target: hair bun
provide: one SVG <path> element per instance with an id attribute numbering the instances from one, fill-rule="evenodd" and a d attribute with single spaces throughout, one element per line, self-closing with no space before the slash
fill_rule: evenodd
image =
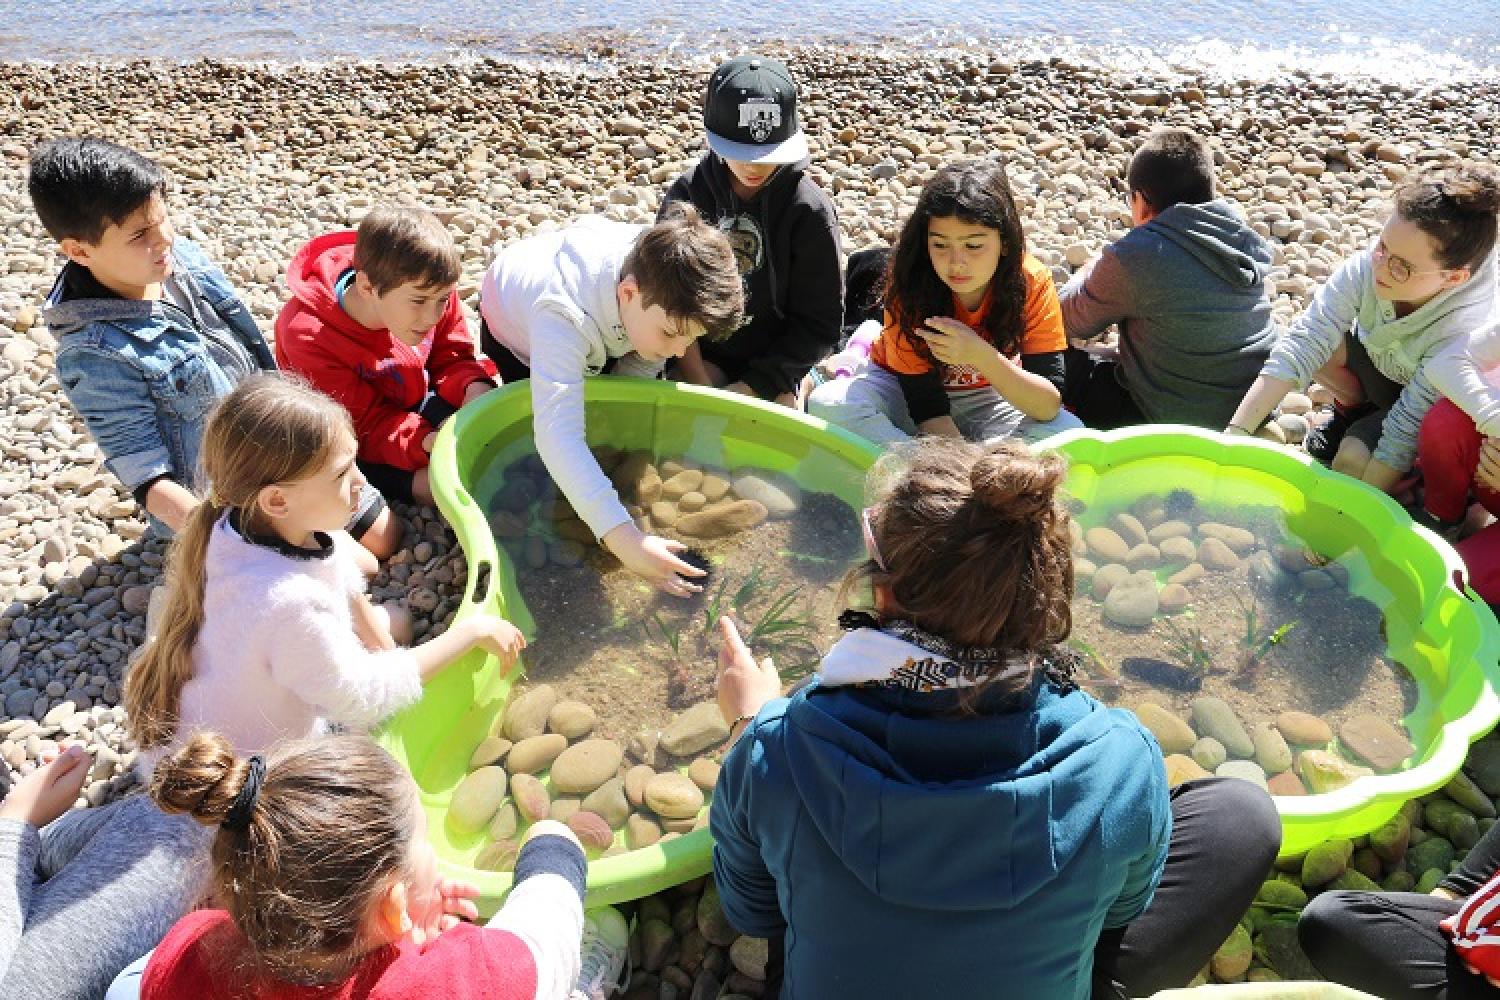
<path id="1" fill-rule="evenodd" d="M 1435 180 L 1443 195 L 1457 206 L 1462 212 L 1487 215 L 1500 214 L 1500 171 L 1488 164 L 1470 161 L 1440 169 Z"/>
<path id="2" fill-rule="evenodd" d="M 151 797 L 163 811 L 170 813 L 186 813 L 205 825 L 219 826 L 245 784 L 250 765 L 236 756 L 233 746 L 223 737 L 215 733 L 200 732 L 193 735 L 185 745 L 160 762 L 153 773 L 150 788 Z"/>
<path id="3" fill-rule="evenodd" d="M 1057 490 L 1065 475 L 1066 467 L 1062 458 L 1054 453 L 1033 454 L 1019 443 L 1006 441 L 994 445 L 973 466 L 970 475 L 970 484 L 976 499 L 1001 519 L 1009 521 L 1031 520 L 1051 508 L 1055 502 Z"/>

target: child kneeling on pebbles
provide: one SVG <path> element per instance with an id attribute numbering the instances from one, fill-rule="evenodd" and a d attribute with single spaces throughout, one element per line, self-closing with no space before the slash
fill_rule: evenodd
<path id="1" fill-rule="evenodd" d="M 200 474 L 200 452 L 208 410 L 244 378 L 277 366 L 259 328 L 223 273 L 191 241 L 175 236 L 166 205 L 167 177 L 157 164 L 133 151 L 99 139 L 64 138 L 38 146 L 31 155 L 28 189 L 39 218 L 69 259 L 47 299 L 43 317 L 57 340 L 57 381 L 105 455 L 106 465 L 147 511 L 158 530 L 180 531 L 209 485 Z M 367 489 L 348 525 L 349 532 L 377 558 L 389 556 L 400 542 L 402 529 L 375 489 Z M 364 568 L 373 574 L 376 562 L 366 559 Z"/>
<path id="2" fill-rule="evenodd" d="M 681 597 L 700 589 L 687 579 L 704 573 L 678 557 L 682 544 L 642 532 L 632 519 L 586 444 L 583 379 L 600 373 L 657 378 L 669 358 L 680 357 L 697 338 L 723 339 L 740 326 L 744 296 L 734 253 L 725 235 L 704 222 L 692 206 L 682 205 L 650 228 L 588 217 L 560 231 L 534 236 L 500 250 L 486 274 L 481 288 L 482 342 L 506 383 L 530 378 L 536 448 L 552 477 L 587 527 L 627 568 L 667 592 Z"/>
<path id="3" fill-rule="evenodd" d="M 874 593 L 873 613 L 846 610 L 839 621 L 849 632 L 828 651 L 812 683 L 785 699 L 774 664 L 757 661 L 725 615 L 717 703 L 736 740 L 725 757 L 711 807 L 715 876 L 725 916 L 741 932 L 772 939 L 771 968 L 784 962 L 783 999 L 851 997 L 1002 997 L 1035 998 L 1141 997 L 1186 984 L 1219 948 L 1259 889 L 1280 844 L 1280 822 L 1269 794 L 1246 781 L 1222 777 L 1184 782 L 1169 791 L 1160 748 L 1134 714 L 1098 703 L 1075 683 L 1068 650 L 1073 582 L 1068 516 L 1059 493 L 1067 466 L 1058 454 L 1033 455 L 1015 440 L 988 444 L 926 439 L 881 461 L 869 477 L 875 504 L 863 512 L 869 560 L 852 573 L 845 590 Z"/>
<path id="4" fill-rule="evenodd" d="M 437 426 L 455 411 L 496 386 L 494 364 L 478 356 L 455 290 L 460 273 L 460 258 L 450 233 L 434 214 L 416 207 L 377 206 L 360 221 L 357 231 L 340 231 L 313 239 L 293 257 L 286 278 L 294 298 L 284 307 L 276 323 L 276 357 L 284 368 L 298 372 L 349 410 L 356 430 L 360 470 L 388 499 L 431 506 L 433 501 L 427 470 Z"/>
<path id="5" fill-rule="evenodd" d="M 578 840 L 565 825 L 545 820 L 532 827 L 515 863 L 514 886 L 504 906 L 486 926 L 475 925 L 474 886 L 440 878 L 417 788 L 408 773 L 390 755 L 364 737 L 344 735 L 283 743 L 265 757 L 238 758 L 230 742 L 214 733 L 199 733 L 157 768 L 150 793 L 165 811 L 186 813 L 212 830 L 216 909 L 200 910 L 180 920 L 145 963 L 138 994 L 146 1000 L 272 1000 L 300 998 L 555 1000 L 570 996 L 601 1000 L 624 964 L 627 929 L 613 910 L 595 911 L 586 926 L 583 904 L 587 861 Z"/>
<path id="6" fill-rule="evenodd" d="M 351 559 L 349 537 L 339 530 L 357 498 L 362 478 L 355 464 L 356 442 L 348 413 L 337 403 L 289 376 L 262 375 L 247 379 L 225 398 L 209 419 L 203 449 L 205 470 L 214 486 L 210 495 L 193 513 L 168 552 L 169 595 L 161 628 L 125 677 L 124 701 L 144 769 L 198 727 L 215 729 L 244 751 L 259 751 L 282 739 L 310 736 L 325 731 L 328 722 L 367 727 L 420 698 L 423 684 L 474 647 L 484 647 L 509 664 L 526 643 L 514 625 L 493 616 L 468 617 L 438 637 L 409 649 L 396 644 L 410 637 L 410 622 L 394 608 L 372 606 L 365 594 L 365 579 Z"/>
<path id="7" fill-rule="evenodd" d="M 1290 389 L 1305 387 L 1314 377 L 1336 396 L 1333 417 L 1305 439 L 1308 453 L 1338 470 L 1386 491 L 1392 490 L 1412 466 L 1422 421 L 1440 396 L 1447 396 L 1470 413 L 1493 408 L 1500 399 L 1475 372 L 1468 339 L 1491 328 L 1500 318 L 1494 250 L 1497 213 L 1500 209 L 1500 171 L 1487 165 L 1474 163 L 1432 168 L 1405 180 L 1396 191 L 1393 213 L 1372 246 L 1346 261 L 1317 293 L 1311 305 L 1283 335 L 1225 430 L 1232 434 L 1253 434 Z"/>
<path id="8" fill-rule="evenodd" d="M 885 446 L 920 433 L 989 441 L 1019 434 L 1034 439 L 1081 425 L 1077 417 L 1061 409 L 1066 341 L 1056 290 L 1048 269 L 1026 252 L 1025 237 L 1002 162 L 972 161 L 943 167 L 927 183 L 891 254 L 885 289 L 886 323 L 866 362 L 852 376 L 824 383 L 809 396 L 808 411 Z"/>

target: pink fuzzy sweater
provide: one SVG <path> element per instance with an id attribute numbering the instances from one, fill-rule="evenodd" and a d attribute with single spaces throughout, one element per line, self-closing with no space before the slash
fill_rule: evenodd
<path id="1" fill-rule="evenodd" d="M 246 541 L 224 517 L 217 523 L 208 547 L 205 568 L 205 619 L 193 649 L 193 676 L 183 688 L 175 747 L 196 729 L 219 731 L 242 753 L 260 753 L 279 740 L 320 735 L 330 722 L 353 728 L 369 727 L 420 698 L 422 686 L 416 661 L 407 648 L 372 653 L 355 634 L 350 602 L 365 591 L 366 582 L 351 552 L 355 542 L 342 532 L 335 534 L 330 552 L 291 555 L 283 548 Z M 164 751 L 142 754 L 143 774 L 152 770 Z"/>

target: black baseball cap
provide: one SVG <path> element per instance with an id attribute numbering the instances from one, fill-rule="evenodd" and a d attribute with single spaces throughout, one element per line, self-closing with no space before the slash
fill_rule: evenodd
<path id="1" fill-rule="evenodd" d="M 726 159 L 755 163 L 774 164 L 796 163 L 808 156 L 808 145 L 797 119 L 795 85 L 787 67 L 779 61 L 748 55 L 732 59 L 720 65 L 710 77 L 704 103 L 704 124 L 710 149 Z"/>

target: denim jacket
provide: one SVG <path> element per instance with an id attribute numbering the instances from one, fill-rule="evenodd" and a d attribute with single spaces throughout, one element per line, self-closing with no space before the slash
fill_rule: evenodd
<path id="1" fill-rule="evenodd" d="M 131 491 L 165 475 L 201 493 L 198 459 L 208 411 L 249 372 L 276 369 L 271 349 L 226 277 L 194 243 L 179 237 L 173 246 L 174 274 L 189 296 L 192 314 L 169 301 L 138 301 L 111 296 L 75 263 L 66 264 L 47 299 L 43 315 L 58 344 L 56 359 L 58 381 L 104 454 L 106 467 Z M 231 336 L 204 325 L 204 310 L 211 310 L 223 321 Z"/>

